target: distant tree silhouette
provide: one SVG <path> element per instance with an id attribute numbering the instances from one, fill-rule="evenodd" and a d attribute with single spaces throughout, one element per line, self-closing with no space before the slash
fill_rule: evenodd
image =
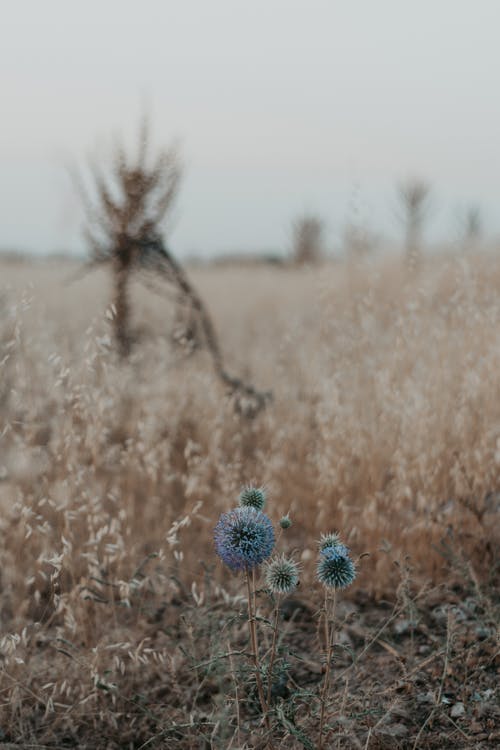
<path id="1" fill-rule="evenodd" d="M 323 252 L 323 245 L 324 223 L 318 216 L 312 215 L 304 215 L 294 221 L 292 227 L 293 243 L 292 254 L 294 262 L 298 264 L 315 264 L 322 258 Z"/>
<path id="2" fill-rule="evenodd" d="M 366 226 L 358 225 L 349 222 L 344 228 L 343 233 L 343 244 L 347 257 L 351 260 L 359 260 L 370 255 L 376 248 L 379 243 L 379 239 L 377 235 Z"/>
<path id="3" fill-rule="evenodd" d="M 471 205 L 466 209 L 464 217 L 464 240 L 467 247 L 474 247 L 480 239 L 482 232 L 482 219 L 480 207 L 476 205 Z"/>
<path id="4" fill-rule="evenodd" d="M 421 255 L 421 246 L 423 225 L 428 212 L 429 207 L 430 185 L 422 180 L 414 178 L 410 178 L 405 182 L 399 184 L 397 189 L 402 211 L 402 218 L 405 225 L 405 230 L 406 234 L 405 245 L 406 259 L 409 267 L 413 269 L 418 265 Z"/>

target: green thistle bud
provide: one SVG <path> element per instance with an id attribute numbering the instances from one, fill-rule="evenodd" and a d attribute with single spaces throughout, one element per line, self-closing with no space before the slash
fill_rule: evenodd
<path id="1" fill-rule="evenodd" d="M 321 552 L 321 557 L 317 566 L 317 575 L 318 579 L 325 587 L 339 589 L 343 589 L 352 584 L 356 577 L 356 570 L 355 565 L 350 557 L 348 548 L 342 544 L 338 544 L 335 546 L 325 547 Z"/>
<path id="2" fill-rule="evenodd" d="M 280 555 L 266 564 L 265 569 L 265 578 L 266 584 L 270 591 L 275 594 L 288 594 L 297 586 L 299 578 L 299 566 L 295 561 L 282 555 Z"/>
<path id="3" fill-rule="evenodd" d="M 254 510 L 262 511 L 266 502 L 266 493 L 264 488 L 262 487 L 245 486 L 242 490 L 239 497 L 239 505 L 243 507 L 250 507 L 256 509 Z"/>
<path id="4" fill-rule="evenodd" d="M 333 547 L 334 548 L 342 544 L 341 543 L 340 534 L 336 532 L 332 532 L 325 534 L 321 534 L 319 543 L 319 547 L 320 553 L 327 548 Z"/>
<path id="5" fill-rule="evenodd" d="M 283 529 L 287 529 L 291 527 L 292 525 L 292 521 L 287 513 L 286 515 L 281 518 L 279 522 L 280 527 Z"/>

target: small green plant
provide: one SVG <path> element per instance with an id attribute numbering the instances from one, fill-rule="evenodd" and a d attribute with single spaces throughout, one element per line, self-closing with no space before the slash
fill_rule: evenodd
<path id="1" fill-rule="evenodd" d="M 273 687 L 281 681 L 289 666 L 284 659 L 280 673 L 275 675 L 277 662 L 279 635 L 280 613 L 283 598 L 293 592 L 299 583 L 300 566 L 292 557 L 281 553 L 272 556 L 276 542 L 272 521 L 262 510 L 266 501 L 266 494 L 262 488 L 245 486 L 239 495 L 239 506 L 221 515 L 214 531 L 215 549 L 222 562 L 233 571 L 243 573 L 246 588 L 249 634 L 254 678 L 263 719 L 265 723 L 267 735 L 266 741 L 269 748 L 273 747 L 273 726 L 271 720 L 273 716 L 278 719 L 280 724 L 300 736 L 308 748 L 311 743 L 290 720 L 283 721 L 283 706 L 273 706 Z M 324 747 L 323 740 L 336 626 L 335 615 L 337 590 L 346 589 L 356 578 L 356 569 L 348 549 L 337 532 L 322 534 L 318 544 L 319 552 L 316 574 L 325 591 L 324 610 L 324 624 L 326 663 L 323 681 L 319 693 L 319 749 Z M 267 659 L 263 662 L 259 649 L 259 634 L 257 624 L 266 621 L 257 616 L 257 597 L 256 576 L 261 565 L 264 565 L 263 574 L 266 590 L 273 602 L 273 610 L 271 619 L 272 639 Z M 290 527 L 292 523 L 288 514 L 279 520 L 280 533 Z"/>
<path id="2" fill-rule="evenodd" d="M 321 536 L 319 545 L 320 557 L 317 566 L 317 577 L 325 590 L 324 613 L 326 661 L 324 679 L 320 697 L 319 750 L 324 747 L 323 736 L 330 681 L 330 674 L 333 655 L 336 620 L 337 591 L 348 587 L 356 578 L 356 568 L 350 557 L 349 550 L 340 540 L 340 536 L 336 532 Z"/>

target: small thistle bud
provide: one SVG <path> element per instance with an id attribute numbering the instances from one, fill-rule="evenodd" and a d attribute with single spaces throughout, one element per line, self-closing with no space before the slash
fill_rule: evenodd
<path id="1" fill-rule="evenodd" d="M 340 534 L 336 532 L 331 532 L 326 534 L 321 534 L 319 545 L 320 552 L 327 548 L 331 547 L 335 547 L 341 544 L 340 538 Z"/>
<path id="2" fill-rule="evenodd" d="M 281 528 L 285 530 L 291 527 L 292 525 L 292 521 L 287 513 L 286 515 L 281 518 L 279 522 Z"/>
<path id="3" fill-rule="evenodd" d="M 239 497 L 239 505 L 242 507 L 250 507 L 262 512 L 266 502 L 266 493 L 263 487 L 246 486 L 242 490 Z"/>
<path id="4" fill-rule="evenodd" d="M 299 567 L 297 563 L 291 559 L 281 555 L 266 564 L 265 569 L 265 577 L 266 585 L 272 593 L 279 594 L 288 594 L 297 586 L 299 578 Z"/>
<path id="5" fill-rule="evenodd" d="M 255 568 L 270 556 L 274 547 L 275 539 L 273 525 L 267 515 L 251 507 L 239 507 L 221 515 L 214 531 L 214 536 L 216 551 L 218 555 L 227 566 L 233 570 L 250 570 Z"/>
<path id="6" fill-rule="evenodd" d="M 321 552 L 321 557 L 317 566 L 317 576 L 319 581 L 325 586 L 329 588 L 343 589 L 352 584 L 356 577 L 356 571 L 354 563 L 350 558 L 348 548 L 344 545 L 339 543 L 335 546 L 324 548 Z"/>

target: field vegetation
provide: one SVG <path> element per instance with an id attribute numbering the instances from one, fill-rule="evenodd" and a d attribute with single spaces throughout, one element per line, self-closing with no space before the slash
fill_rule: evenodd
<path id="1" fill-rule="evenodd" d="M 322 622 L 323 591 L 315 576 L 319 535 L 339 529 L 357 561 L 358 578 L 339 600 L 326 720 L 327 748 L 490 748 L 500 741 L 497 700 L 500 468 L 500 261 L 497 256 L 478 253 L 423 259 L 413 271 L 401 259 L 385 258 L 309 266 L 197 267 L 189 273 L 213 317 L 228 368 L 274 398 L 251 419 L 214 371 L 209 353 L 175 336 L 175 306 L 133 277 L 130 283 L 132 350 L 125 361 L 113 347 L 110 281 L 101 269 L 69 284 L 76 267 L 64 260 L 28 263 L 0 260 L 0 741 L 25 747 L 132 748 L 317 748 L 320 692 L 325 667 Z M 242 486 L 252 482 L 268 488 L 267 512 L 275 524 L 288 513 L 294 524 L 280 535 L 279 547 L 301 563 L 300 587 L 281 604 L 278 652 L 283 676 L 272 685 L 270 729 L 263 720 L 249 663 L 245 592 L 239 577 L 225 569 L 214 553 L 213 530 L 221 514 L 234 506 Z M 263 664 L 272 646 L 272 603 L 261 584 L 256 600 Z"/>

